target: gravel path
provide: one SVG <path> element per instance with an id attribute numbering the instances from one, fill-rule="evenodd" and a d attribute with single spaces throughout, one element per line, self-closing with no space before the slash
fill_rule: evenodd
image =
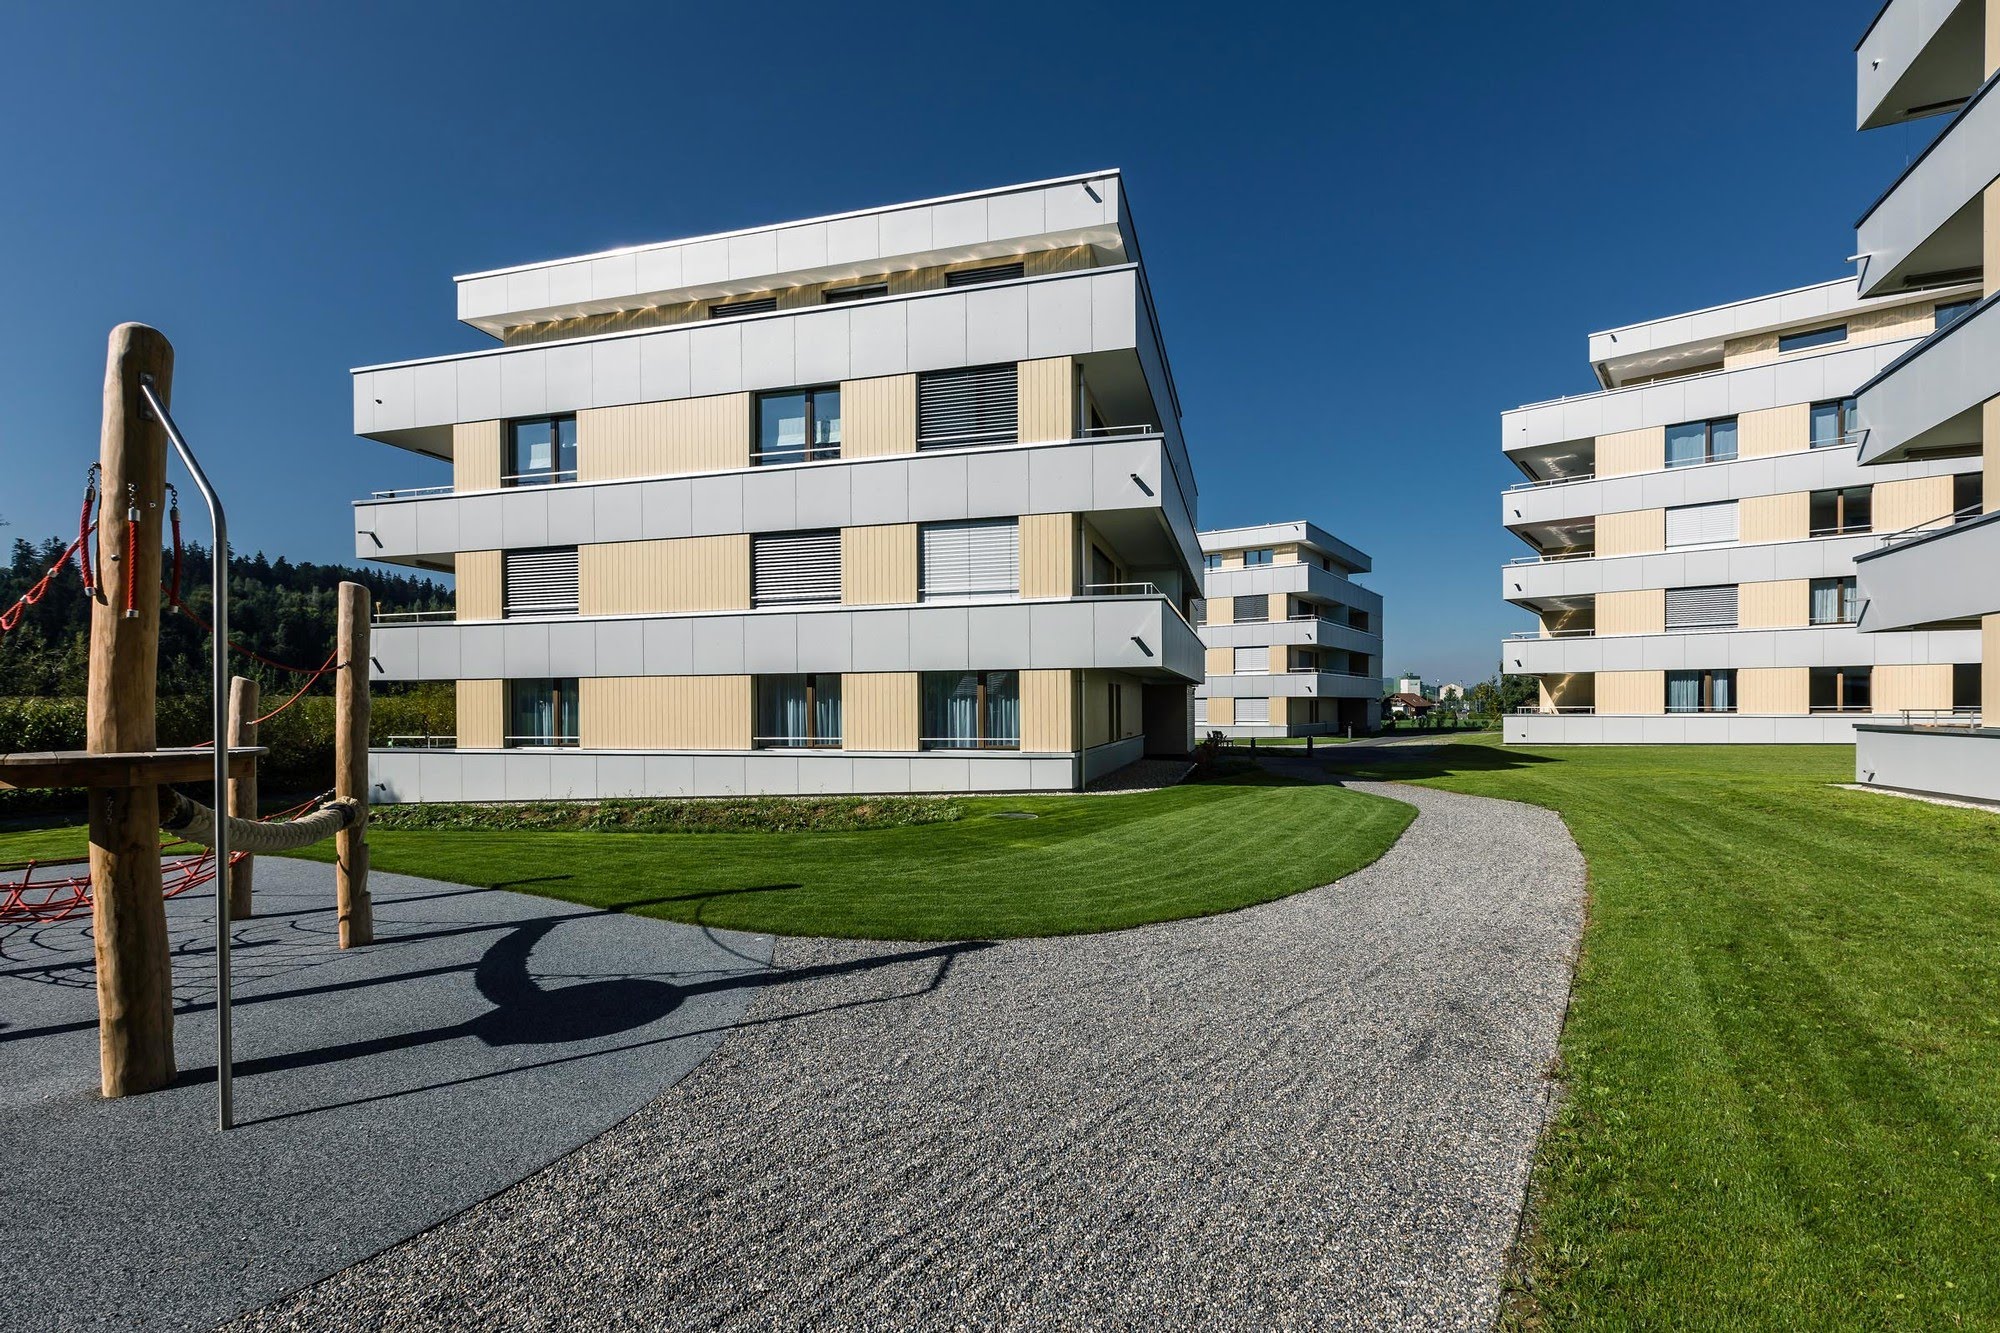
<path id="1" fill-rule="evenodd" d="M 1421 817 L 1383 860 L 1336 885 L 1230 915 L 1096 936 L 1016 942 L 856 972 L 820 971 L 762 994 L 745 1023 L 687 1080 L 610 1133 L 461 1217 L 244 1321 L 258 1329 L 1074 1328 L 1483 1328 L 1490 1325 L 1539 1127 L 1583 912 L 1584 864 L 1558 818 L 1542 809 L 1422 789 L 1356 784 L 1416 804 Z M 821 970 L 884 952 L 878 943 L 780 941 L 780 966 Z"/>

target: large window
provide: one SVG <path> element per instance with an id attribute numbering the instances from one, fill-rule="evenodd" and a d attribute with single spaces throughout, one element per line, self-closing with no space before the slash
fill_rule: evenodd
<path id="1" fill-rule="evenodd" d="M 1738 622 L 1738 585 L 1713 585 L 1709 586 L 1667 589 L 1665 593 L 1665 627 L 1669 630 L 1682 630 L 1702 628 L 1734 628 Z"/>
<path id="2" fill-rule="evenodd" d="M 804 748 L 839 747 L 842 738 L 841 677 L 834 672 L 757 676 L 755 683 L 755 732 L 752 743 L 759 748 Z"/>
<path id="3" fill-rule="evenodd" d="M 1810 535 L 1817 537 L 1872 532 L 1872 486 L 1860 486 L 1812 492 L 1810 498 Z"/>
<path id="4" fill-rule="evenodd" d="M 1737 457 L 1737 418 L 1731 417 L 1669 426 L 1666 430 L 1666 464 L 1669 468 L 1732 460 Z"/>
<path id="5" fill-rule="evenodd" d="M 918 447 L 922 449 L 1015 443 L 1018 438 L 1018 365 L 1012 364 L 937 371 L 920 374 L 917 381 Z"/>
<path id="6" fill-rule="evenodd" d="M 1268 620 L 1270 607 L 1269 596 L 1265 594 L 1235 596 L 1232 600 L 1232 621 L 1237 624 L 1260 623 Z"/>
<path id="7" fill-rule="evenodd" d="M 1844 343 L 1848 336 L 1848 327 L 1844 323 L 1791 334 L 1781 335 L 1779 341 L 1779 353 L 1789 353 Z"/>
<path id="8" fill-rule="evenodd" d="M 1934 330 L 1941 330 L 1953 324 L 1979 304 L 1979 298 L 1973 297 L 1938 304 L 1934 310 Z"/>
<path id="9" fill-rule="evenodd" d="M 1739 532 L 1737 501 L 1731 500 L 1704 504 L 1668 507 L 1665 511 L 1665 542 L 1668 547 L 1714 544 L 1737 541 Z"/>
<path id="10" fill-rule="evenodd" d="M 1203 569 L 1208 570 L 1214 570 L 1222 567 L 1222 557 L 1220 553 L 1205 553 L 1203 557 Z"/>
<path id="11" fill-rule="evenodd" d="M 1273 563 L 1274 553 L 1271 548 L 1256 548 L 1246 550 L 1243 554 L 1243 562 L 1246 567 L 1268 566 Z"/>
<path id="12" fill-rule="evenodd" d="M 838 386 L 759 395 L 757 399 L 757 445 L 753 463 L 760 465 L 783 464 L 838 458 L 841 451 L 841 398 Z"/>
<path id="13" fill-rule="evenodd" d="M 1858 620 L 1860 610 L 1857 595 L 1857 581 L 1854 575 L 1811 580 L 1809 618 L 1812 625 L 1852 624 Z"/>
<path id="14" fill-rule="evenodd" d="M 1666 711 L 1670 713 L 1735 712 L 1735 670 L 1694 670 L 1689 671 L 1670 671 L 1666 673 Z"/>
<path id="15" fill-rule="evenodd" d="M 1240 698 L 1236 699 L 1235 714 L 1236 722 L 1240 724 L 1268 724 L 1270 720 L 1270 698 Z"/>
<path id="16" fill-rule="evenodd" d="M 508 683 L 508 730 L 504 740 L 507 747 L 572 747 L 579 743 L 578 710 L 578 681 L 574 678 L 517 680 Z"/>
<path id="17" fill-rule="evenodd" d="M 506 486 L 523 486 L 576 480 L 577 475 L 577 445 L 576 418 L 572 415 L 514 421 L 508 424 L 508 454 L 502 484 Z"/>
<path id="18" fill-rule="evenodd" d="M 1857 399 L 1851 397 L 1813 404 L 1810 410 L 1810 446 L 1814 448 L 1831 447 L 1857 442 L 1859 433 L 1856 417 Z"/>
<path id="19" fill-rule="evenodd" d="M 502 613 L 504 617 L 577 614 L 579 609 L 577 547 L 507 550 L 502 561 Z"/>
<path id="20" fill-rule="evenodd" d="M 1867 712 L 1872 708 L 1871 669 L 1865 666 L 1855 667 L 1815 667 L 1810 669 L 1810 709 L 1815 712 Z"/>
<path id="21" fill-rule="evenodd" d="M 757 607 L 837 602 L 841 599 L 841 537 L 838 528 L 812 531 L 755 535 L 752 539 L 752 606 Z"/>
<path id="22" fill-rule="evenodd" d="M 1018 749 L 1020 744 L 1020 711 L 1017 673 L 1011 670 L 962 673 L 922 673 L 922 746 L 927 749 Z"/>
<path id="23" fill-rule="evenodd" d="M 1017 518 L 923 524 L 919 529 L 919 600 L 994 600 L 1018 598 L 1020 590 L 1019 524 Z"/>
<path id="24" fill-rule="evenodd" d="M 1236 647 L 1233 651 L 1233 674 L 1244 675 L 1259 675 L 1268 674 L 1270 669 L 1270 649 L 1265 646 L 1253 646 L 1249 647 Z"/>

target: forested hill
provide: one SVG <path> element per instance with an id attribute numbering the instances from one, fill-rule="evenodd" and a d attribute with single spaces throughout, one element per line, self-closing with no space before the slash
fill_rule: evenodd
<path id="1" fill-rule="evenodd" d="M 233 557 L 230 566 L 230 639 L 280 662 L 317 666 L 331 651 L 335 630 L 337 584 L 350 580 L 369 587 L 378 610 L 441 609 L 452 605 L 451 591 L 434 580 L 337 565 L 271 560 L 261 554 Z M 56 577 L 44 599 L 27 610 L 15 630 L 0 632 L 0 696 L 82 696 L 86 689 L 90 608 L 73 561 Z M 207 694 L 210 678 L 207 632 L 176 611 L 162 608 L 159 694 Z M 54 537 L 44 542 L 14 541 L 9 564 L 0 570 L 0 608 L 12 606 L 65 550 L 67 541 Z M 206 621 L 209 602 L 210 555 L 204 546 L 185 547 L 182 576 L 183 599 Z M 266 688 L 296 688 L 297 679 L 236 653 L 232 672 L 254 677 Z M 163 576 L 170 576 L 171 554 L 163 562 Z"/>

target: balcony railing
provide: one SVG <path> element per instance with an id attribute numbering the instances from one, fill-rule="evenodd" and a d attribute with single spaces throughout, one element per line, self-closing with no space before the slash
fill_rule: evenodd
<path id="1" fill-rule="evenodd" d="M 1511 566 L 1554 563 L 1597 558 L 1595 548 L 1587 550 L 1549 553 L 1517 557 L 1507 562 Z"/>
<path id="2" fill-rule="evenodd" d="M 1508 635 L 1509 641 L 1537 641 L 1596 637 L 1597 631 L 1593 628 L 1544 632 L 1532 631 L 1518 631 Z"/>
<path id="3" fill-rule="evenodd" d="M 457 489 L 454 485 L 448 485 L 373 491 L 370 498 L 377 500 L 390 500 L 454 494 Z"/>
<path id="4" fill-rule="evenodd" d="M 1559 716 L 1592 715 L 1596 712 L 1595 705 L 1542 707 L 1535 705 L 1524 705 L 1517 708 L 1516 716 Z"/>
<path id="5" fill-rule="evenodd" d="M 1947 709 L 1902 709 L 1895 714 L 1903 725 L 1908 727 L 1945 730 L 1976 729 L 1982 727 L 1982 709 L 1977 706 Z"/>
<path id="6" fill-rule="evenodd" d="M 451 608 L 409 611 L 374 611 L 371 615 L 371 622 L 375 624 L 408 624 L 456 620 L 456 610 Z"/>
<path id="7" fill-rule="evenodd" d="M 508 748 L 576 748 L 580 743 L 580 738 L 574 735 L 537 734 L 535 735 L 508 735 L 502 737 L 503 744 Z"/>
<path id="8" fill-rule="evenodd" d="M 392 748 L 449 749 L 456 748 L 457 738 L 453 735 L 391 735 L 385 738 L 385 746 Z"/>
<path id="9" fill-rule="evenodd" d="M 1573 475 L 1536 480 L 1531 479 L 1516 483 L 1506 488 L 1508 492 L 1523 491 L 1594 480 L 1596 476 L 1595 471 Z"/>
<path id="10" fill-rule="evenodd" d="M 546 469 L 517 474 L 504 474 L 501 478 L 502 487 L 516 487 L 574 482 L 578 479 L 577 469 Z"/>
<path id="11" fill-rule="evenodd" d="M 1943 516 L 1880 536 L 1880 545 L 1886 548 L 1898 545 L 1928 533 L 1942 530 L 1980 516 L 1985 512 L 1983 504 L 1969 505 Z"/>
<path id="12" fill-rule="evenodd" d="M 1633 476 L 1659 475 L 1666 472 L 1683 473 L 1693 468 L 1717 466 L 1744 461 L 1763 461 L 1773 455 L 1760 456 L 1746 460 L 1739 455 L 1723 459 L 1711 459 L 1617 474 L 1605 479 L 1622 479 Z M 1518 482 L 1506 487 L 1506 493 L 1534 490 L 1601 479 L 1594 471 L 1574 475 Z M 1845 447 L 1857 448 L 1866 440 L 1866 430 L 1857 430 L 1822 440 L 1809 441 L 1806 452 Z"/>

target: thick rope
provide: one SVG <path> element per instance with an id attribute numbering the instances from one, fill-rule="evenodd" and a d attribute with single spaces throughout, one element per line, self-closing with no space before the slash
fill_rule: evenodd
<path id="1" fill-rule="evenodd" d="M 354 798 L 332 798 L 311 813 L 289 821 L 268 823 L 225 816 L 231 848 L 246 853 L 282 852 L 305 847 L 356 826 L 365 819 L 365 808 Z M 215 839 L 215 812 L 174 790 L 161 820 L 161 827 L 187 841 L 212 847 Z"/>

